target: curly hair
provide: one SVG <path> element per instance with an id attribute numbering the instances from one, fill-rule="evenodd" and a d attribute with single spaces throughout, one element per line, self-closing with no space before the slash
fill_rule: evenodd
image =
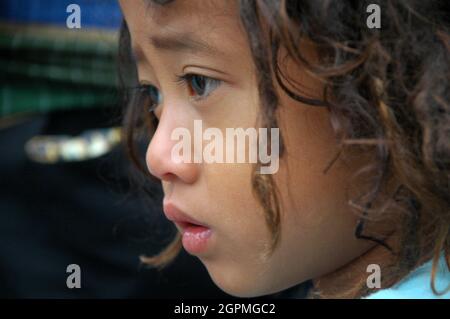
<path id="1" fill-rule="evenodd" d="M 374 173 L 370 191 L 348 200 L 349 208 L 360 215 L 354 235 L 364 240 L 372 240 L 389 252 L 393 262 L 383 271 L 382 286 L 387 288 L 399 281 L 409 272 L 425 261 L 433 259 L 431 286 L 436 294 L 443 293 L 436 290 L 434 280 L 439 257 L 442 252 L 450 269 L 450 107 L 449 103 L 450 43 L 448 16 L 450 12 L 446 1 L 432 0 L 426 1 L 412 0 L 378 1 L 382 14 L 381 29 L 369 29 L 366 24 L 366 7 L 374 1 L 288 0 L 240 0 L 241 21 L 247 33 L 257 74 L 261 109 L 260 116 L 261 124 L 267 127 L 277 127 L 276 109 L 279 105 L 275 83 L 293 99 L 313 107 L 322 107 L 328 110 L 331 123 L 340 146 L 340 151 L 324 171 L 328 171 L 336 160 L 348 150 L 369 148 L 374 150 L 374 160 L 363 169 Z M 253 191 L 265 211 L 266 223 L 273 236 L 272 249 L 276 247 L 280 237 L 280 211 L 276 186 L 271 176 L 256 174 L 252 175 Z M 127 149 L 133 160 L 148 175 L 136 151 L 135 142 L 142 118 L 132 105 L 141 103 L 139 96 L 127 95 L 124 131 Z M 296 81 L 287 75 L 280 62 L 284 58 L 292 59 L 307 72 L 324 82 L 322 99 L 311 99 Z M 321 297 L 359 297 L 368 294 L 366 283 L 362 279 L 348 287 L 341 287 L 335 291 L 315 291 L 313 295 Z M 127 27 L 124 23 L 121 34 L 120 47 L 123 74 L 132 68 Z M 375 225 L 384 219 L 396 220 L 394 245 L 386 243 L 393 234 L 370 234 L 368 225 Z M 164 265 L 175 256 L 180 247 L 178 238 L 158 256 L 142 259 L 152 265 Z M 301 38 L 312 42 L 319 52 L 317 62 L 302 56 Z M 396 181 L 396 188 L 388 198 L 383 196 L 391 181 Z M 280 48 L 284 48 L 288 55 L 280 58 Z M 170 1 L 153 1 L 160 6 Z M 285 148 L 281 144 L 280 157 Z"/>

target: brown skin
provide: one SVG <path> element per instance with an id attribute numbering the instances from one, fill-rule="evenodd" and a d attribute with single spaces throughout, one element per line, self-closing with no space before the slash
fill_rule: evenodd
<path id="1" fill-rule="evenodd" d="M 339 160 L 326 175 L 322 172 L 336 153 L 337 145 L 326 108 L 316 108 L 293 101 L 279 90 L 280 100 L 279 122 L 287 150 L 275 179 L 280 190 L 282 207 L 281 241 L 271 256 L 265 256 L 270 244 L 270 234 L 265 223 L 263 210 L 253 195 L 251 183 L 252 164 L 214 164 L 174 163 L 171 159 L 171 149 L 176 142 L 170 139 L 171 132 L 178 127 L 185 127 L 192 131 L 195 118 L 203 121 L 203 127 L 231 128 L 256 126 L 259 107 L 255 73 L 246 35 L 240 25 L 237 5 L 233 2 L 177 1 L 164 7 L 150 8 L 142 1 L 119 1 L 130 31 L 133 48 L 142 52 L 138 65 L 139 81 L 153 84 L 163 94 L 163 101 L 156 110 L 159 125 L 148 147 L 146 160 L 150 172 L 162 181 L 165 198 L 197 220 L 209 226 L 213 231 L 208 250 L 199 256 L 215 283 L 227 293 L 238 296 L 257 296 L 277 292 L 310 279 L 316 279 L 348 263 L 368 250 L 373 244 L 354 238 L 354 229 L 357 217 L 350 211 L 347 203 L 351 175 L 362 163 L 355 159 Z M 163 38 L 186 31 L 198 41 L 204 41 L 217 50 L 218 54 L 180 50 L 169 50 L 158 48 L 149 39 L 153 37 Z M 224 81 L 207 98 L 200 100 L 190 97 L 188 86 L 175 83 L 176 74 L 195 73 Z M 322 84 L 292 64 L 289 69 L 295 79 L 310 90 L 310 96 L 317 96 Z M 313 56 L 313 47 L 304 47 Z M 364 185 L 352 181 L 356 189 Z"/>

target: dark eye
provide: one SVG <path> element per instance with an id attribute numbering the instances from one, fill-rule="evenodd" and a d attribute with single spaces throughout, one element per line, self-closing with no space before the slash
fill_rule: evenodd
<path id="1" fill-rule="evenodd" d="M 149 112 L 153 112 L 156 108 L 156 107 L 162 103 L 162 96 L 159 90 L 154 86 L 145 84 L 146 85 L 141 85 L 139 89 L 140 93 L 144 100 L 145 107 L 147 107 Z"/>
<path id="2" fill-rule="evenodd" d="M 186 74 L 184 78 L 188 86 L 189 91 L 189 95 L 192 97 L 201 98 L 205 98 L 215 89 L 221 84 L 221 81 L 219 80 L 204 76 L 195 74 Z"/>

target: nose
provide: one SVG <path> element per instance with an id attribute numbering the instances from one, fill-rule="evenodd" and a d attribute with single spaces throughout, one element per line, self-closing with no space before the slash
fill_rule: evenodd
<path id="1" fill-rule="evenodd" d="M 177 120 L 177 114 L 171 114 L 169 110 L 166 112 L 162 112 L 158 125 L 150 142 L 146 154 L 146 162 L 149 172 L 154 176 L 162 181 L 173 181 L 178 180 L 187 184 L 192 184 L 197 180 L 199 173 L 199 169 L 198 164 L 179 160 L 172 158 L 172 148 L 180 141 L 171 139 L 172 131 L 179 127 L 182 127 Z"/>

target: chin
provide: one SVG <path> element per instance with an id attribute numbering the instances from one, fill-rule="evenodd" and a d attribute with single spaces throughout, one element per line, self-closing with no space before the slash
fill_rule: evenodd
<path id="1" fill-rule="evenodd" d="M 243 298 L 249 298 L 262 296 L 268 294 L 250 285 L 249 286 L 249 282 L 239 282 L 235 283 L 225 282 L 218 280 L 212 277 L 213 282 L 223 291 L 228 294 L 234 297 Z"/>
<path id="2" fill-rule="evenodd" d="M 245 271 L 244 269 L 240 269 L 223 267 L 217 267 L 217 265 L 211 265 L 205 264 L 209 274 L 214 283 L 223 291 L 228 294 L 235 297 L 244 298 L 258 297 L 278 292 L 283 289 L 274 289 L 265 283 L 263 279 L 268 279 L 265 277 L 256 276 L 256 271 Z"/>

